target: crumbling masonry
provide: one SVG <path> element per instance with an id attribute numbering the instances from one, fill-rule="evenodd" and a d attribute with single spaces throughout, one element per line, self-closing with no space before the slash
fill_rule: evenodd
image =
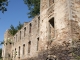
<path id="1" fill-rule="evenodd" d="M 24 25 L 22 29 L 17 32 L 14 36 L 12 36 L 8 33 L 8 29 L 4 35 L 4 42 L 5 40 L 3 47 L 2 54 L 3 60 L 76 60 L 80 58 L 80 51 L 79 53 L 80 49 L 80 0 L 40 0 L 40 16 L 36 16 L 31 22 L 28 22 L 24 23 Z"/>

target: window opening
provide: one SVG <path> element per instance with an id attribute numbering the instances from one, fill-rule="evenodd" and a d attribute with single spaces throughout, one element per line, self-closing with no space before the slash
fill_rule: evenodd
<path id="1" fill-rule="evenodd" d="M 23 56 L 25 53 L 25 44 L 23 44 Z"/>
<path id="2" fill-rule="evenodd" d="M 20 40 L 21 38 L 21 30 L 20 32 Z"/>
<path id="3" fill-rule="evenodd" d="M 50 39 L 53 39 L 54 37 L 54 18 L 53 18 L 49 20 L 49 29 Z"/>
<path id="4" fill-rule="evenodd" d="M 30 22 L 29 27 L 29 33 L 31 33 L 31 29 L 32 25 Z"/>
<path id="5" fill-rule="evenodd" d="M 39 36 L 37 39 L 37 50 L 38 52 L 39 44 Z"/>
<path id="6" fill-rule="evenodd" d="M 24 29 L 24 38 L 26 34 L 26 26 Z"/>
<path id="7" fill-rule="evenodd" d="M 16 43 L 17 41 L 17 34 L 16 36 Z"/>
<path id="8" fill-rule="evenodd" d="M 19 58 L 20 56 L 20 45 L 19 47 Z"/>
<path id="9" fill-rule="evenodd" d="M 31 45 L 31 41 L 29 41 L 28 44 L 28 53 L 30 53 Z"/>

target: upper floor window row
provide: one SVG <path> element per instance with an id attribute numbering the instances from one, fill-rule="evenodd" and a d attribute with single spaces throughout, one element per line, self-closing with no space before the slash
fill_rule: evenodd
<path id="1" fill-rule="evenodd" d="M 14 36 L 14 40 L 17 42 L 20 38 L 20 41 L 22 36 L 22 31 L 20 31 L 18 36 L 18 34 L 17 34 Z M 26 27 L 24 27 L 24 38 L 26 34 Z M 19 39 L 18 38 L 19 36 Z"/>

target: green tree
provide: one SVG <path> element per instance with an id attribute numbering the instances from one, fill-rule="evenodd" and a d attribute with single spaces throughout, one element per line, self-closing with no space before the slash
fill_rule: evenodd
<path id="1" fill-rule="evenodd" d="M 40 14 L 40 0 L 24 0 L 24 2 L 28 7 L 30 11 L 28 14 L 29 16 L 27 17 L 32 18 L 36 16 L 36 15 Z"/>
<path id="2" fill-rule="evenodd" d="M 23 27 L 23 26 L 24 25 L 19 22 L 18 26 L 16 27 L 18 31 L 19 30 Z"/>
<path id="3" fill-rule="evenodd" d="M 11 24 L 9 31 L 9 32 L 11 35 L 15 35 L 17 31 L 17 29 L 12 25 Z"/>
<path id="4" fill-rule="evenodd" d="M 2 55 L 2 49 L 0 47 L 0 59 Z"/>
<path id="5" fill-rule="evenodd" d="M 3 14 L 5 10 L 6 12 L 7 10 L 6 6 L 8 6 L 8 0 L 0 0 L 0 12 L 1 10 Z"/>
<path id="6" fill-rule="evenodd" d="M 21 29 L 23 26 L 24 25 L 19 22 L 19 25 L 16 27 L 15 28 L 12 24 L 10 27 L 9 32 L 13 37 L 17 32 L 17 31 Z"/>
<path id="7" fill-rule="evenodd" d="M 0 45 L 4 44 L 4 39 L 1 43 L 0 41 Z"/>

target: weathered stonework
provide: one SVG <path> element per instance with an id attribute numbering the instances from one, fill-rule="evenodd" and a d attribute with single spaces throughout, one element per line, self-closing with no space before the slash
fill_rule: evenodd
<path id="1" fill-rule="evenodd" d="M 79 33 L 80 29 L 80 0 L 41 0 L 40 9 L 40 16 L 41 17 L 37 16 L 30 22 L 26 23 L 25 22 L 23 28 L 14 35 L 13 37 L 8 34 L 8 32 L 5 33 L 4 39 L 6 39 L 5 41 L 5 43 L 3 47 L 3 55 L 2 53 L 3 60 L 7 60 L 5 59 L 12 60 L 10 59 L 15 60 L 71 60 L 80 59 L 80 52 L 79 54 L 80 48 L 80 31 Z M 12 43 L 13 44 L 7 43 L 7 46 L 6 43 L 7 42 L 8 38 L 10 38 Z M 17 52 L 17 55 L 14 54 Z"/>

